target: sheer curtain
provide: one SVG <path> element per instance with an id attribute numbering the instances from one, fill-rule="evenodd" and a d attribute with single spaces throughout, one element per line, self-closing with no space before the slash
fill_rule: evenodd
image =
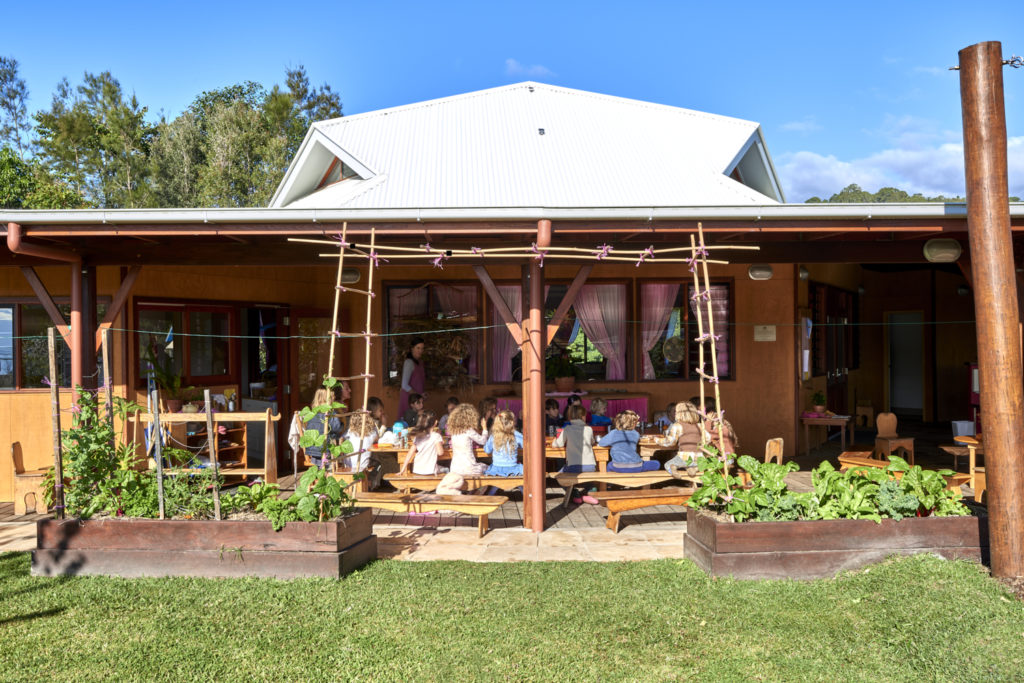
<path id="1" fill-rule="evenodd" d="M 441 307 L 445 314 L 455 313 L 461 315 L 477 315 L 477 288 L 472 285 L 441 285 L 434 288 Z M 478 375 L 479 336 L 480 330 L 475 329 L 465 332 L 470 340 L 470 354 L 466 362 L 467 372 L 471 375 Z M 476 322 L 471 327 L 479 327 L 479 322 Z"/>
<path id="2" fill-rule="evenodd" d="M 494 325 L 492 337 L 493 347 L 491 354 L 491 373 L 490 380 L 495 383 L 511 381 L 511 359 L 518 353 L 519 349 L 493 304 L 491 308 L 492 314 L 491 318 Z M 521 287 L 516 285 L 498 285 L 498 290 L 502 297 L 508 305 L 517 322 L 521 322 L 522 317 L 521 302 Z"/>
<path id="3" fill-rule="evenodd" d="M 716 341 L 717 375 L 724 378 L 731 377 L 730 366 L 730 294 L 728 285 L 713 285 L 709 288 L 712 313 L 715 334 L 720 338 Z M 698 333 L 694 307 L 697 302 L 692 302 L 691 307 L 690 337 L 696 337 Z M 697 344 L 690 344 L 690 365 L 696 368 L 697 360 Z M 707 302 L 700 301 L 701 314 L 704 318 L 705 330 L 707 332 Z M 687 290 L 689 296 L 693 295 L 693 287 L 689 286 Z"/>
<path id="4" fill-rule="evenodd" d="M 679 290 L 679 284 L 656 283 L 656 284 L 642 284 L 640 301 L 643 310 L 642 331 L 642 339 L 643 379 L 655 379 L 655 371 L 649 352 L 657 343 L 664 333 L 673 309 Z"/>
<path id="5" fill-rule="evenodd" d="M 626 287 L 622 284 L 604 284 L 600 285 L 583 285 L 574 305 L 577 316 L 588 338 L 606 359 L 606 380 L 625 380 L 627 320 Z"/>

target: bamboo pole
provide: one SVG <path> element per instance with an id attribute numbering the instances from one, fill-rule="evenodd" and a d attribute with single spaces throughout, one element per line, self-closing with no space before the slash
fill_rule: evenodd
<path id="1" fill-rule="evenodd" d="M 159 516 L 160 519 L 165 519 L 165 509 L 162 452 L 162 434 L 160 422 L 159 397 L 159 392 L 154 386 L 150 391 L 150 407 L 152 416 L 153 430 L 153 441 L 156 465 L 158 496 Z"/>
<path id="2" fill-rule="evenodd" d="M 437 258 L 438 254 L 428 253 L 429 254 L 389 254 L 387 260 L 423 260 L 430 261 Z M 558 254 L 546 254 L 542 257 L 546 260 L 569 260 L 578 261 L 582 259 L 584 255 Z M 610 261 L 636 263 L 639 258 L 639 253 L 637 256 L 629 257 L 607 256 L 600 259 L 602 261 Z M 671 259 L 657 258 L 656 253 L 654 257 L 650 257 L 650 261 L 656 263 L 689 263 L 688 259 Z M 538 254 L 527 249 L 518 254 L 503 254 L 507 258 L 519 257 L 534 259 Z M 465 258 L 480 258 L 478 254 L 455 254 L 444 257 L 448 259 Z M 728 265 L 729 261 L 715 260 L 708 260 L 709 263 L 720 265 Z M 333 258 L 337 255 L 330 253 L 320 253 L 319 256 L 325 258 Z M 596 255 L 591 251 L 587 251 L 591 257 L 596 258 Z"/>
<path id="3" fill-rule="evenodd" d="M 220 484 L 217 446 L 218 438 L 218 434 L 214 426 L 211 397 L 209 387 L 204 390 L 204 401 L 206 417 L 206 425 L 208 440 L 208 450 L 210 461 L 210 465 L 213 470 L 214 478 L 213 489 L 214 511 L 215 519 L 219 521 L 221 517 Z"/>
<path id="4" fill-rule="evenodd" d="M 708 293 L 706 301 L 708 320 L 708 330 L 710 345 L 713 385 L 715 397 L 716 413 L 716 431 L 718 435 L 719 449 L 725 480 L 726 495 L 729 495 L 728 475 L 729 471 L 729 459 L 724 447 L 725 439 L 722 414 L 717 362 L 717 343 L 715 338 L 713 309 L 710 297 L 710 283 L 706 258 L 702 253 L 701 260 L 704 282 L 704 291 Z M 704 250 L 704 244 L 702 224 L 698 222 L 698 234 L 700 250 Z"/>
<path id="5" fill-rule="evenodd" d="M 337 256 L 338 262 L 332 317 L 332 332 L 338 331 L 338 315 L 342 284 L 343 267 L 346 243 L 347 221 L 342 224 L 341 240 Z M 330 418 L 331 414 L 329 411 L 324 417 L 322 429 L 325 438 L 321 454 L 321 463 L 323 466 L 325 454 L 329 456 L 328 436 L 330 429 Z M 327 377 L 333 376 L 336 335 L 332 333 L 330 338 L 328 368 Z M 335 465 L 332 458 L 328 457 L 329 470 L 333 471 Z M 333 389 L 330 396 L 333 400 Z M 297 476 L 297 472 L 293 472 L 293 476 Z"/>
<path id="6" fill-rule="evenodd" d="M 692 269 L 694 280 L 694 304 L 692 308 L 697 318 L 699 337 L 703 337 L 703 316 L 699 304 L 701 294 L 700 281 L 697 272 L 697 253 L 695 236 L 690 234 L 692 260 Z M 705 368 L 704 346 L 702 342 L 698 342 L 698 349 L 699 394 L 701 403 L 698 407 L 702 413 L 701 428 L 702 440 L 707 440 L 707 433 L 705 427 L 706 422 L 703 416 L 706 412 L 704 378 Z M 675 416 L 668 416 L 671 420 Z"/>
<path id="7" fill-rule="evenodd" d="M 984 421 L 991 561 L 992 573 L 998 577 L 1024 577 L 1024 434 L 1024 394 L 1019 343 L 1017 295 L 1008 198 L 1007 143 L 1000 43 L 994 41 L 976 44 L 959 51 L 969 237 L 972 261 L 981 401 Z"/>
<path id="8" fill-rule="evenodd" d="M 54 462 L 54 499 L 55 515 L 57 519 L 65 519 L 65 503 L 60 420 L 59 391 L 59 382 L 56 365 L 55 328 L 48 327 L 48 344 L 51 405 L 51 415 L 53 434 Z"/>

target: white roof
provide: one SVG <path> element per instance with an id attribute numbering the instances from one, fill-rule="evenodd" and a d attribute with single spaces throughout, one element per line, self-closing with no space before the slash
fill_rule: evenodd
<path id="1" fill-rule="evenodd" d="M 761 205 L 784 200 L 758 123 L 680 108 L 530 82 L 517 84 L 314 123 L 271 202 L 271 207 L 349 209 L 540 207 L 595 207 Z M 342 161 L 359 176 L 316 190 L 334 159 Z M 744 180 L 740 183 L 729 176 L 735 172 Z"/>

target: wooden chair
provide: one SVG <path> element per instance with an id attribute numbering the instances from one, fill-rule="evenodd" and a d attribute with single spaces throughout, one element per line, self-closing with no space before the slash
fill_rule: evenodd
<path id="1" fill-rule="evenodd" d="M 875 456 L 880 459 L 887 459 L 896 449 L 901 449 L 901 453 L 910 465 L 914 465 L 914 439 L 910 437 L 900 437 L 897 433 L 897 416 L 889 411 L 877 414 L 876 423 L 878 431 L 875 444 Z"/>
<path id="2" fill-rule="evenodd" d="M 977 466 L 977 458 L 978 452 L 982 447 L 977 438 L 969 436 L 958 436 L 953 439 L 958 443 L 964 445 L 968 448 L 969 472 L 969 478 L 968 482 L 974 493 L 974 498 L 976 502 L 983 503 L 987 502 L 986 489 L 986 476 L 985 467 L 981 467 Z"/>
<path id="3" fill-rule="evenodd" d="M 866 403 L 858 403 L 855 409 L 855 418 L 854 423 L 856 427 L 862 426 L 862 417 L 863 419 L 863 426 L 869 429 L 875 427 L 875 420 L 873 406 L 868 402 Z"/>
<path id="4" fill-rule="evenodd" d="M 46 512 L 46 507 L 43 503 L 45 490 L 44 481 L 48 468 L 32 470 L 25 470 L 19 442 L 14 442 L 11 447 L 14 475 L 14 515 L 19 516 L 28 514 L 27 499 L 31 496 L 33 512 L 39 514 Z"/>
<path id="5" fill-rule="evenodd" d="M 767 439 L 766 443 L 764 461 L 766 463 L 776 461 L 779 466 L 783 464 L 784 439 L 781 437 Z"/>

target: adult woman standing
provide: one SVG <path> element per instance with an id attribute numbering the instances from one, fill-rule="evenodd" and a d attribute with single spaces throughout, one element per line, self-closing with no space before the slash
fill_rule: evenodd
<path id="1" fill-rule="evenodd" d="M 409 398 L 411 394 L 418 394 L 425 395 L 425 371 L 422 359 L 425 346 L 424 340 L 418 336 L 411 340 L 409 349 L 403 364 L 401 379 L 401 388 L 398 415 L 403 416 L 409 408 Z"/>

